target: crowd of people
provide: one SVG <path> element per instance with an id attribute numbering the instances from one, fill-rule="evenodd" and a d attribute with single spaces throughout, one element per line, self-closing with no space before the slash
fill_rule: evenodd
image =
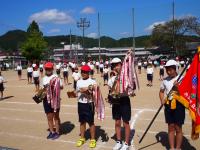
<path id="1" fill-rule="evenodd" d="M 69 85 L 69 74 L 74 81 L 73 84 L 74 91 L 76 94 L 78 102 L 78 113 L 80 125 L 80 138 L 75 145 L 80 148 L 85 142 L 86 123 L 88 123 L 90 128 L 90 133 L 91 139 L 89 145 L 90 148 L 96 148 L 94 115 L 95 113 L 95 105 L 92 94 L 94 89 L 98 84 L 94 77 L 94 73 L 100 74 L 104 82 L 103 86 L 107 86 L 109 91 L 108 100 L 110 102 L 112 109 L 112 116 L 115 121 L 116 143 L 112 150 L 125 150 L 129 149 L 130 143 L 130 127 L 129 122 L 131 118 L 131 110 L 130 95 L 125 92 L 117 96 L 117 98 L 112 95 L 113 90 L 120 90 L 114 87 L 120 86 L 119 79 L 123 63 L 120 58 L 114 58 L 109 61 L 107 60 L 109 59 L 97 61 L 90 60 L 87 62 L 82 62 L 80 66 L 74 62 L 63 62 L 65 63 L 58 62 L 54 63 L 50 62 L 30 63 L 27 68 L 27 83 L 30 84 L 35 83 L 35 91 L 38 92 L 41 88 L 45 89 L 46 95 L 45 99 L 43 101 L 44 111 L 47 118 L 49 129 L 49 133 L 46 139 L 57 139 L 60 135 L 60 123 L 61 123 L 59 115 L 60 109 L 60 92 L 65 86 Z M 154 69 L 160 68 L 159 74 L 161 82 L 162 81 L 159 94 L 161 102 L 161 104 L 165 104 L 165 93 L 169 93 L 171 89 L 176 82 L 178 74 L 179 67 L 184 67 L 188 60 L 186 61 L 181 61 L 177 60 L 162 61 L 152 60 L 140 60 L 136 62 L 138 69 L 138 75 L 144 70 L 147 76 L 147 86 L 149 87 L 153 86 L 153 79 Z M 185 109 L 179 102 L 175 111 L 166 106 L 165 111 L 165 118 L 168 125 L 169 141 L 170 147 L 177 150 L 181 148 L 182 139 L 183 135 L 182 130 L 182 125 L 184 124 L 185 114 Z M 0 73 L 0 85 L 1 99 L 3 96 L 3 92 L 4 88 L 3 84 L 4 80 Z M 16 68 L 19 80 L 21 80 L 22 72 L 22 67 L 19 63 Z M 121 142 L 121 121 L 125 129 L 125 141 Z M 165 68 L 168 77 L 164 78 L 164 77 Z M 176 142 L 173 142 L 175 138 Z"/>

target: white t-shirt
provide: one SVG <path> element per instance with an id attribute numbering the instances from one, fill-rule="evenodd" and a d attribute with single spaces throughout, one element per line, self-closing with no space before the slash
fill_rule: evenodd
<path id="1" fill-rule="evenodd" d="M 104 68 L 104 65 L 102 64 L 99 65 L 100 68 Z"/>
<path id="2" fill-rule="evenodd" d="M 99 62 L 97 60 L 96 65 L 97 66 L 99 66 Z"/>
<path id="3" fill-rule="evenodd" d="M 69 67 L 65 65 L 63 68 L 63 72 L 68 72 L 69 71 Z"/>
<path id="4" fill-rule="evenodd" d="M 181 61 L 180 64 L 183 65 L 186 63 L 183 61 Z"/>
<path id="5" fill-rule="evenodd" d="M 88 80 L 84 80 L 82 79 L 77 81 L 77 89 L 76 89 L 78 93 L 78 102 L 81 103 L 91 103 L 92 102 L 92 98 L 90 97 L 88 97 L 88 95 L 81 93 L 80 90 L 82 88 L 87 88 L 91 85 L 95 85 L 96 83 L 96 81 L 91 79 L 91 78 L 86 79 Z"/>
<path id="6" fill-rule="evenodd" d="M 76 81 L 78 81 L 81 77 L 80 73 L 78 72 L 76 73 L 75 71 L 72 75 L 73 79 Z"/>
<path id="7" fill-rule="evenodd" d="M 16 70 L 17 68 L 17 71 L 22 70 L 22 66 L 17 66 Z"/>
<path id="8" fill-rule="evenodd" d="M 43 64 L 41 64 L 40 63 L 39 68 L 43 68 Z"/>
<path id="9" fill-rule="evenodd" d="M 27 70 L 28 73 L 32 73 L 33 72 L 33 68 L 32 67 L 28 67 Z"/>
<path id="10" fill-rule="evenodd" d="M 50 76 L 44 76 L 42 80 L 42 87 L 43 87 L 47 86 L 50 82 L 51 79 L 55 77 L 59 77 L 58 76 L 54 74 Z M 61 79 L 60 81 L 60 86 L 63 86 Z"/>
<path id="11" fill-rule="evenodd" d="M 71 66 L 72 68 L 76 68 L 76 64 L 74 63 L 72 63 Z"/>
<path id="12" fill-rule="evenodd" d="M 58 70 L 61 68 L 60 64 L 57 64 L 56 66 L 56 70 L 57 68 Z"/>
<path id="13" fill-rule="evenodd" d="M 144 62 L 145 67 L 147 64 L 147 62 Z"/>
<path id="14" fill-rule="evenodd" d="M 33 71 L 33 77 L 39 77 L 39 71 L 37 70 L 38 71 Z"/>
<path id="15" fill-rule="evenodd" d="M 109 61 L 105 61 L 105 64 L 108 65 L 109 63 Z"/>
<path id="16" fill-rule="evenodd" d="M 142 66 L 142 63 L 140 62 L 139 61 L 138 66 Z"/>
<path id="17" fill-rule="evenodd" d="M 153 67 L 149 68 L 147 68 L 147 74 L 153 74 L 154 70 L 153 72 Z"/>
<path id="18" fill-rule="evenodd" d="M 108 81 L 108 85 L 111 89 L 113 85 L 115 80 L 116 76 L 111 77 Z"/>
<path id="19" fill-rule="evenodd" d="M 103 70 L 104 74 L 108 74 L 109 70 L 108 68 L 104 68 Z"/>
<path id="20" fill-rule="evenodd" d="M 173 86 L 175 81 L 178 79 L 178 76 L 177 76 L 173 78 L 167 77 L 162 81 L 160 88 L 161 90 L 165 90 L 166 95 L 169 93 Z"/>
<path id="21" fill-rule="evenodd" d="M 164 66 L 162 65 L 160 65 L 160 69 L 164 69 Z"/>
<path id="22" fill-rule="evenodd" d="M 3 83 L 4 81 L 4 80 L 3 76 L 0 76 L 0 83 Z"/>
<path id="23" fill-rule="evenodd" d="M 94 66 L 95 65 L 91 64 L 89 66 L 91 70 L 94 70 Z"/>

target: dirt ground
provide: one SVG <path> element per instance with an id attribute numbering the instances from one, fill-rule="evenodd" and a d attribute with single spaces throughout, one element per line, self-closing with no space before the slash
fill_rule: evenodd
<path id="1" fill-rule="evenodd" d="M 46 137 L 48 133 L 47 129 L 48 127 L 46 118 L 42 104 L 37 104 L 32 100 L 35 90 L 34 84 L 27 84 L 26 74 L 26 70 L 24 70 L 22 76 L 23 79 L 19 81 L 17 76 L 17 72 L 13 71 L 4 71 L 2 73 L 6 80 L 5 86 L 4 99 L 0 101 L 0 150 L 7 149 L 5 147 L 14 149 L 27 150 L 87 150 L 89 145 L 89 132 L 87 129 L 86 135 L 87 141 L 80 149 L 75 146 L 76 142 L 79 138 L 79 125 L 77 111 L 77 99 L 68 99 L 66 92 L 72 89 L 73 84 L 65 86 L 63 91 L 62 89 L 62 100 L 60 116 L 61 118 L 61 128 L 62 134 L 58 140 L 47 140 Z M 146 74 L 144 70 L 142 70 L 142 74 L 139 74 L 140 90 L 135 92 L 137 97 L 131 98 L 132 112 L 132 118 L 130 122 L 132 132 L 132 144 L 130 149 L 143 150 L 164 150 L 169 148 L 167 136 L 167 126 L 164 119 L 164 114 L 162 110 L 141 144 L 137 143 L 144 132 L 144 131 L 153 117 L 160 105 L 158 95 L 160 83 L 157 69 L 154 74 L 153 87 L 147 87 Z M 115 143 L 114 128 L 114 122 L 112 119 L 110 104 L 106 103 L 106 117 L 104 121 L 98 121 L 95 116 L 97 147 L 96 150 L 111 150 Z M 200 144 L 199 140 L 193 142 L 190 137 L 191 127 L 191 120 L 187 111 L 185 123 L 183 127 L 184 135 L 182 150 L 196 150 L 200 149 Z M 103 86 L 103 80 L 100 76 L 100 74 L 95 74 L 96 81 L 100 84 L 102 93 L 104 98 L 107 96 L 108 92 L 107 86 Z M 70 83 L 73 83 L 70 73 Z"/>

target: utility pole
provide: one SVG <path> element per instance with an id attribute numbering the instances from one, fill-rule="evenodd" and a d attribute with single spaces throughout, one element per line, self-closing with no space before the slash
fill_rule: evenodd
<path id="1" fill-rule="evenodd" d="M 100 53 L 101 49 L 100 51 L 101 47 L 100 34 L 100 17 L 98 12 L 98 38 L 99 52 L 99 61 L 100 63 L 101 55 L 101 51 Z"/>
<path id="2" fill-rule="evenodd" d="M 173 17 L 173 28 L 172 35 L 173 33 L 172 37 L 173 36 L 172 38 L 173 42 L 172 40 L 173 43 L 172 44 L 173 52 L 174 54 L 175 50 L 177 55 L 177 51 L 175 49 L 175 23 L 174 25 L 175 21 L 174 23 L 175 17 L 174 18 L 175 12 L 175 7 L 174 0 L 173 0 L 172 7 L 172 11 L 173 15 L 172 13 Z"/>
<path id="3" fill-rule="evenodd" d="M 135 23 L 134 12 L 134 8 L 132 8 L 132 19 L 133 17 L 132 23 L 133 21 L 132 25 L 132 29 L 133 33 L 132 32 L 133 39 L 132 44 L 133 50 L 133 54 L 135 58 Z"/>
<path id="4" fill-rule="evenodd" d="M 85 32 L 85 28 L 86 29 L 90 27 L 90 21 L 87 21 L 86 18 L 80 18 L 80 20 L 81 21 L 77 22 L 77 27 L 81 29 L 82 31 L 82 43 L 84 56 L 84 60 L 86 63 L 86 55 L 84 42 L 84 38 L 85 34 L 84 36 Z"/>
<path id="5" fill-rule="evenodd" d="M 70 61 L 72 58 L 72 49 L 71 36 L 71 28 L 70 30 Z"/>

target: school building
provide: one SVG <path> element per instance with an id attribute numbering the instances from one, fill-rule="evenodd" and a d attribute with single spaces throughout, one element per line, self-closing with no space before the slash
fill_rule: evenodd
<path id="1" fill-rule="evenodd" d="M 132 47 L 128 47 L 110 48 L 98 48 L 100 47 L 86 48 L 84 49 L 80 46 L 82 45 L 77 45 L 71 44 L 73 45 L 66 45 L 62 48 L 58 48 L 53 50 L 54 54 L 53 56 L 55 61 L 60 61 L 65 60 L 69 61 L 70 60 L 76 60 L 77 62 L 81 62 L 83 59 L 84 53 L 84 51 L 87 58 L 98 59 L 99 57 L 99 56 L 104 59 L 104 58 L 123 57 L 127 54 L 125 53 Z M 147 57 L 153 54 L 150 52 L 153 50 L 159 49 L 156 47 L 152 47 L 154 48 L 135 48 L 135 57 Z"/>

